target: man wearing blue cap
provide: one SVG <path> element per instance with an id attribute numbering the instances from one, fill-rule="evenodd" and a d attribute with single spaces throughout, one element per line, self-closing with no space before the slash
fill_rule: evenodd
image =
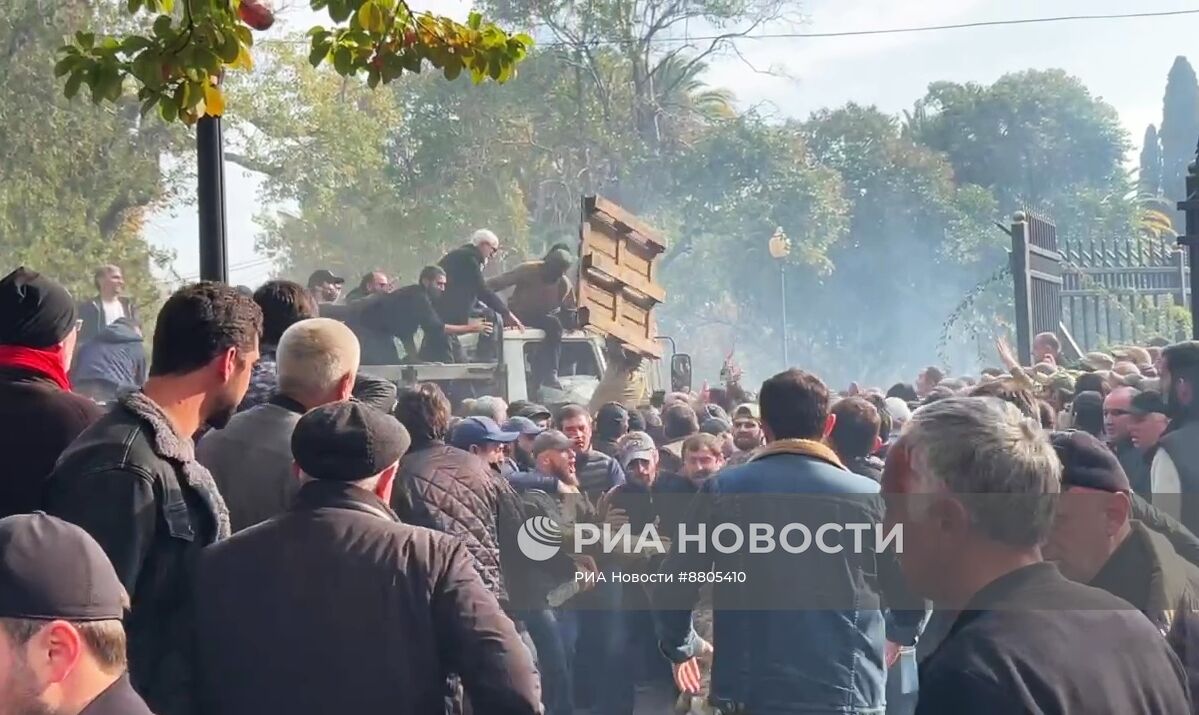
<path id="1" fill-rule="evenodd" d="M 475 416 L 464 419 L 455 426 L 451 433 L 449 442 L 452 446 L 476 455 L 492 468 L 496 474 L 500 474 L 500 467 L 505 457 L 504 446 L 515 442 L 520 436 L 520 432 L 504 432 L 492 418 Z"/>
<path id="2" fill-rule="evenodd" d="M 502 428 L 503 432 L 513 432 L 519 435 L 516 441 L 512 442 L 507 451 L 507 455 L 501 466 L 501 474 L 507 478 L 517 473 L 531 471 L 536 467 L 532 454 L 532 449 L 535 438 L 545 430 L 528 417 L 514 416 L 503 423 Z"/>

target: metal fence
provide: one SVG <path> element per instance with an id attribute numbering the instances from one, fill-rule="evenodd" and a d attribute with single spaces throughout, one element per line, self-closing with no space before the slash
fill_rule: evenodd
<path id="1" fill-rule="evenodd" d="M 1171 306 L 1187 306 L 1189 273 L 1184 252 L 1175 249 L 1173 243 L 1150 237 L 1125 238 L 1074 243 L 1062 247 L 1062 323 L 1084 351 L 1124 344 L 1138 344 L 1158 336 L 1173 340 L 1185 338 L 1183 325 L 1171 313 Z"/>
<path id="2" fill-rule="evenodd" d="M 1033 336 L 1042 332 L 1059 333 L 1062 319 L 1062 256 L 1059 252 L 1055 225 L 1043 217 L 1030 212 L 1018 212 L 1013 218 L 1010 233 L 1012 240 L 1011 267 L 1015 285 L 1016 334 L 1018 355 L 1025 365 L 1031 360 Z"/>

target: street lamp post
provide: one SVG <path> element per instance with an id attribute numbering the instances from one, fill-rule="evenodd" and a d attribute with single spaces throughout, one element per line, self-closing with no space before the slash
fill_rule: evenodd
<path id="1" fill-rule="evenodd" d="M 197 123 L 197 204 L 199 223 L 199 253 L 201 280 L 228 282 L 227 238 L 223 139 L 220 116 L 203 116 Z"/>
<path id="2" fill-rule="evenodd" d="M 1185 187 L 1185 200 L 1177 204 L 1177 208 L 1185 212 L 1185 235 L 1178 237 L 1178 243 L 1187 248 L 1188 260 L 1190 271 L 1190 311 L 1192 323 L 1192 338 L 1199 340 L 1199 148 L 1197 148 L 1196 161 L 1189 166 Z"/>
<path id="3" fill-rule="evenodd" d="M 770 256 L 779 262 L 780 272 L 781 324 L 781 332 L 783 368 L 786 369 L 790 367 L 788 340 L 787 305 L 786 274 L 787 259 L 791 250 L 791 243 L 782 228 L 778 226 L 769 241 L 768 248 Z"/>

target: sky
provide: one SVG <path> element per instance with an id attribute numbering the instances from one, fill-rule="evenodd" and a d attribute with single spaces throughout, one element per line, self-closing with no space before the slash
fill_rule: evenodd
<path id="1" fill-rule="evenodd" d="M 755 107 L 778 118 L 803 117 L 822 107 L 836 107 L 851 101 L 895 113 L 910 108 L 932 81 L 991 83 L 1004 74 L 1025 69 L 1061 68 L 1081 79 L 1094 94 L 1115 106 L 1137 149 L 1147 124 L 1159 122 L 1166 75 L 1176 56 L 1191 53 L 1192 64 L 1199 64 L 1194 38 L 1199 36 L 1199 15 L 962 29 L 862 37 L 741 40 L 735 53 L 714 60 L 705 79 L 711 85 L 733 89 L 740 107 Z M 1196 3 L 1178 0 L 948 0 L 810 0 L 802 6 L 803 25 L 767 31 L 835 32 L 1083 14 L 1143 13 L 1195 9 Z M 264 210 L 257 198 L 259 182 L 255 175 L 231 164 L 226 168 L 230 282 L 254 286 L 273 276 L 271 264 L 254 250 L 255 216 Z M 156 245 L 175 251 L 173 274 L 189 280 L 198 276 L 197 224 L 194 204 L 156 214 L 147 225 L 148 238 Z M 318 18 L 303 6 L 281 12 L 280 30 L 307 28 Z M 411 6 L 462 18 L 470 5 L 459 0 L 411 2 Z"/>

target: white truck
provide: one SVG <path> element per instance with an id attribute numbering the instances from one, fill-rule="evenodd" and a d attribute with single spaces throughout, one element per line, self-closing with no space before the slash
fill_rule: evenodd
<path id="1" fill-rule="evenodd" d="M 588 403 L 608 367 L 604 348 L 607 338 L 615 339 L 627 351 L 641 355 L 649 392 L 691 389 L 691 357 L 675 352 L 672 338 L 658 336 L 651 310 L 665 299 L 665 292 L 656 281 L 656 259 L 667 247 L 658 232 L 600 196 L 584 197 L 580 233 L 578 271 L 575 282 L 581 328 L 564 334 L 558 374 L 563 390 L 544 388 L 536 395 L 530 395 L 532 357 L 544 339 L 543 331 L 504 329 L 498 361 L 445 364 L 420 363 L 361 367 L 364 372 L 408 386 L 423 382 L 438 383 L 454 403 L 469 396 L 496 395 L 508 401 L 531 400 L 548 405 Z M 478 335 L 462 336 L 462 347 L 468 356 L 473 355 Z M 672 347 L 668 373 L 663 367 L 664 344 Z"/>

